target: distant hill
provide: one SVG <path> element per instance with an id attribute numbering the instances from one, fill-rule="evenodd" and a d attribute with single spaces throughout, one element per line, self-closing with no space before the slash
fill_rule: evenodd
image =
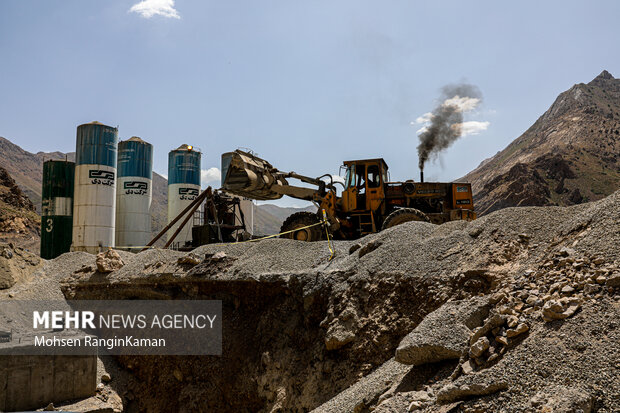
<path id="1" fill-rule="evenodd" d="M 44 161 L 52 159 L 67 159 L 75 162 L 75 153 L 52 152 L 48 153 L 44 152 L 32 153 L 23 149 L 6 138 L 0 137 L 0 165 L 6 169 L 24 193 L 33 202 L 36 212 L 41 213 L 42 167 Z M 275 205 L 257 205 L 254 211 L 254 232 L 261 235 L 278 233 L 283 222 L 290 214 L 306 209 L 296 208 L 282 208 Z M 155 172 L 153 172 L 153 199 L 151 208 L 152 224 L 152 232 L 154 236 L 167 224 L 167 179 Z M 163 239 L 155 245 L 163 245 Z"/>
<path id="2" fill-rule="evenodd" d="M 462 180 L 472 182 L 476 209 L 480 215 L 511 206 L 571 205 L 600 199 L 612 193 L 620 187 L 620 79 L 615 79 L 608 71 L 604 71 L 588 84 L 581 83 L 560 94 L 548 110 L 524 133 L 504 149 L 491 158 L 484 161 Z"/>
<path id="3" fill-rule="evenodd" d="M 267 235 L 279 233 L 282 224 L 286 218 L 296 212 L 305 211 L 316 212 L 316 207 L 312 206 L 304 208 L 282 207 L 271 204 L 263 204 L 255 206 L 254 222 L 255 226 L 254 231 L 256 235 Z"/>

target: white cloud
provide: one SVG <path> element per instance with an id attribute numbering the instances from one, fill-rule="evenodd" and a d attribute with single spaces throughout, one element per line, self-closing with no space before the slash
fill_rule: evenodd
<path id="1" fill-rule="evenodd" d="M 478 106 L 480 102 L 480 98 L 465 97 L 461 97 L 457 95 L 453 97 L 444 101 L 442 105 L 445 106 L 456 106 L 460 112 L 465 112 L 473 110 Z"/>
<path id="2" fill-rule="evenodd" d="M 426 126 L 424 126 L 422 127 L 415 132 L 419 135 L 427 131 L 428 131 L 428 127 Z"/>
<path id="3" fill-rule="evenodd" d="M 143 0 L 135 4 L 130 8 L 129 12 L 134 12 L 139 14 L 143 17 L 148 19 L 156 15 L 159 15 L 163 17 L 180 19 L 180 16 L 174 6 L 175 0 Z"/>
<path id="4" fill-rule="evenodd" d="M 210 168 L 205 170 L 201 170 L 201 182 L 202 186 L 210 186 L 208 185 L 219 187 L 221 178 L 221 173 L 219 169 L 215 167 Z"/>
<path id="5" fill-rule="evenodd" d="M 460 124 L 461 130 L 461 136 L 476 135 L 485 130 L 490 126 L 490 122 L 486 121 L 468 121 Z"/>
<path id="6" fill-rule="evenodd" d="M 416 119 L 415 123 L 420 124 L 422 124 L 427 123 L 431 121 L 434 115 L 430 112 L 427 112 Z"/>

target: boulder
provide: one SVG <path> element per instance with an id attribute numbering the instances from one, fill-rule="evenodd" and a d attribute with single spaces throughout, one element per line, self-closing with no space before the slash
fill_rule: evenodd
<path id="1" fill-rule="evenodd" d="M 471 329 L 482 324 L 489 312 L 489 306 L 488 299 L 483 297 L 477 297 L 466 300 L 448 302 L 433 312 L 427 315 L 417 327 L 402 340 L 396 351 L 396 360 L 404 364 L 417 365 L 437 362 L 448 359 L 457 359 L 467 352 Z"/>
<path id="2" fill-rule="evenodd" d="M 119 269 L 123 267 L 124 263 L 119 254 L 115 250 L 109 249 L 105 252 L 102 252 L 96 255 L 96 263 L 97 271 L 101 273 L 109 273 Z"/>

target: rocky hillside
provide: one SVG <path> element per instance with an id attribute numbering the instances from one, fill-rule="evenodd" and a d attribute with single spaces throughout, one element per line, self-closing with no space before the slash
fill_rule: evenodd
<path id="1" fill-rule="evenodd" d="M 222 299 L 224 340 L 222 357 L 102 357 L 102 362 L 112 373 L 112 380 L 101 384 L 94 400 L 116 400 L 126 411 L 237 412 L 385 412 L 594 412 L 620 412 L 620 231 L 614 231 L 620 221 L 620 190 L 601 201 L 566 207 L 505 208 L 472 222 L 451 222 L 438 226 L 421 222 L 410 222 L 355 241 L 335 241 L 336 256 L 330 262 L 327 242 L 306 243 L 283 239 L 224 246 L 213 245 L 196 248 L 191 259 L 183 252 L 152 250 L 135 255 L 120 252 L 124 266 L 104 275 L 96 271 L 95 256 L 71 252 L 46 263 L 31 283 L 15 285 L 6 293 L 15 298 L 63 296 L 67 299 Z"/>
<path id="2" fill-rule="evenodd" d="M 0 242 L 10 242 L 18 244 L 33 251 L 38 251 L 39 247 L 40 219 L 31 200 L 25 195 L 5 168 L 0 167 Z"/>
<path id="3" fill-rule="evenodd" d="M 608 71 L 604 71 L 588 84 L 577 84 L 561 94 L 546 112 L 523 134 L 502 151 L 481 163 L 479 167 L 462 179 L 472 182 L 477 212 L 481 215 L 503 208 L 513 206 L 571 205 L 601 199 L 620 188 L 620 79 L 615 79 Z"/>

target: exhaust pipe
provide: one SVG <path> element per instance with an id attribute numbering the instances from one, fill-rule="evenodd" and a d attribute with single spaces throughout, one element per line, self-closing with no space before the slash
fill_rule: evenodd
<path id="1" fill-rule="evenodd" d="M 422 169 L 420 171 L 420 182 L 423 183 L 424 181 L 424 173 Z"/>

